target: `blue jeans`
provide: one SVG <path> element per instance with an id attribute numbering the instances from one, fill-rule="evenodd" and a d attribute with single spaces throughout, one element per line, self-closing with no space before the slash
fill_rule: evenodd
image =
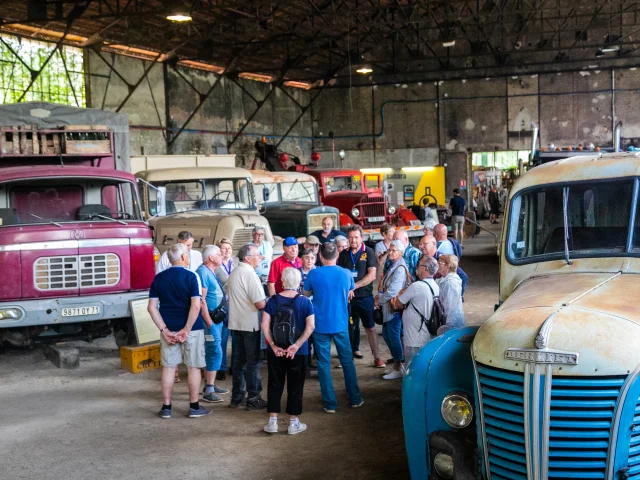
<path id="1" fill-rule="evenodd" d="M 205 351 L 206 371 L 213 372 L 220 370 L 222 358 L 222 323 L 218 324 L 213 324 L 210 328 L 205 325 L 204 331 L 205 339 Z"/>
<path id="2" fill-rule="evenodd" d="M 314 331 L 314 342 L 317 356 L 318 374 L 321 390 L 321 394 L 324 407 L 329 410 L 335 410 L 337 406 L 336 394 L 333 385 L 331 374 L 330 356 L 331 350 L 331 340 L 335 344 L 344 375 L 346 392 L 351 404 L 356 405 L 361 402 L 361 396 L 357 381 L 356 369 L 354 364 L 348 331 L 332 334 L 322 334 Z"/>
<path id="3" fill-rule="evenodd" d="M 395 361 L 402 361 L 403 357 L 403 353 L 401 337 L 402 322 L 402 318 L 399 313 L 395 313 L 391 319 L 383 324 L 382 334 L 383 338 Z"/>

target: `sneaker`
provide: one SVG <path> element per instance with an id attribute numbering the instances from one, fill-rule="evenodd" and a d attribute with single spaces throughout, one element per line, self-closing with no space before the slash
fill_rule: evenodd
<path id="1" fill-rule="evenodd" d="M 216 385 L 214 385 L 214 393 L 219 394 L 228 394 L 229 392 L 229 390 L 221 387 L 219 387 Z"/>
<path id="2" fill-rule="evenodd" d="M 202 397 L 202 401 L 208 402 L 211 403 L 220 403 L 224 401 L 222 397 L 213 392 L 206 394 Z"/>
<path id="3" fill-rule="evenodd" d="M 327 409 L 325 406 L 324 411 L 325 413 L 330 414 L 335 414 L 336 412 L 336 410 L 334 409 Z"/>
<path id="4" fill-rule="evenodd" d="M 359 351 L 357 351 L 353 353 L 354 358 L 359 359 L 365 358 L 364 357 L 364 355 Z"/>
<path id="5" fill-rule="evenodd" d="M 403 375 L 402 371 L 396 370 L 392 370 L 391 372 L 383 376 L 382 378 L 386 380 L 391 380 L 398 379 L 403 377 Z"/>
<path id="6" fill-rule="evenodd" d="M 266 425 L 263 428 L 264 432 L 269 433 L 278 433 L 278 424 L 279 423 L 275 422 L 268 421 Z"/>
<path id="7" fill-rule="evenodd" d="M 167 419 L 171 418 L 171 416 L 172 410 L 167 408 L 163 408 L 158 412 L 158 416 L 163 419 Z"/>
<path id="8" fill-rule="evenodd" d="M 226 379 L 226 373 L 223 371 L 218 371 L 216 374 L 216 380 L 221 381 L 227 380 Z M 216 393 L 218 393 L 217 391 Z"/>
<path id="9" fill-rule="evenodd" d="M 311 371 L 317 371 L 318 368 L 316 364 L 311 364 L 308 369 Z"/>
<path id="10" fill-rule="evenodd" d="M 385 362 L 387 365 L 392 364 L 396 361 L 392 358 L 389 359 L 385 361 L 387 362 Z"/>
<path id="11" fill-rule="evenodd" d="M 383 360 L 379 358 L 378 358 L 374 360 L 374 367 L 377 368 L 385 368 L 385 364 Z"/>
<path id="12" fill-rule="evenodd" d="M 263 399 L 260 396 L 256 399 L 251 401 L 247 400 L 246 407 L 245 409 L 248 411 L 265 409 L 267 406 L 267 402 Z"/>
<path id="13" fill-rule="evenodd" d="M 288 428 L 288 433 L 289 435 L 293 435 L 304 432 L 307 428 L 307 425 L 298 421 L 298 423 L 294 424 L 290 424 Z"/>
<path id="14" fill-rule="evenodd" d="M 239 409 L 245 406 L 246 406 L 246 400 L 242 400 L 241 402 L 237 402 L 231 401 L 229 405 L 230 408 L 235 409 Z"/>
<path id="15" fill-rule="evenodd" d="M 362 398 L 358 404 L 352 404 L 351 407 L 354 408 L 359 408 L 363 406 L 364 405 L 364 401 Z"/>
<path id="16" fill-rule="evenodd" d="M 341 364 L 339 362 L 334 368 L 338 369 L 342 369 L 343 368 Z"/>
<path id="17" fill-rule="evenodd" d="M 198 409 L 194 409 L 190 408 L 188 417 L 191 418 L 197 418 L 205 416 L 211 414 L 211 411 L 202 406 L 201 405 Z"/>

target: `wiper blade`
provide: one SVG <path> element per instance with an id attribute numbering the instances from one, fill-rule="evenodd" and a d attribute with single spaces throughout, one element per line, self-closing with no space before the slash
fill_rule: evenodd
<path id="1" fill-rule="evenodd" d="M 104 216 L 99 214 L 93 214 L 92 216 L 98 217 L 107 220 L 119 223 L 123 225 L 128 225 L 128 223 L 124 221 L 111 218 L 111 217 Z"/>
<path id="2" fill-rule="evenodd" d="M 563 210 L 564 232 L 564 248 L 565 260 L 567 263 L 567 265 L 573 265 L 569 255 L 569 247 L 568 243 L 569 239 L 569 225 L 568 208 L 569 192 L 569 188 L 565 187 L 563 190 Z"/>
<path id="3" fill-rule="evenodd" d="M 59 223 L 49 220 L 43 218 L 34 214 L 30 213 L 28 214 L 34 217 L 47 223 L 52 224 L 61 228 L 62 228 L 62 225 Z"/>

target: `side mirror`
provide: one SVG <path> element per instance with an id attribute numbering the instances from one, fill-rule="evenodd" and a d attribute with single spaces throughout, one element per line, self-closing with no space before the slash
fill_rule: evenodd
<path id="1" fill-rule="evenodd" d="M 166 216 L 166 187 L 157 187 L 156 198 L 157 204 L 156 211 L 156 215 L 161 216 Z"/>
<path id="2" fill-rule="evenodd" d="M 269 188 L 265 185 L 263 188 L 263 198 L 264 202 L 268 202 L 269 201 L 270 193 Z"/>

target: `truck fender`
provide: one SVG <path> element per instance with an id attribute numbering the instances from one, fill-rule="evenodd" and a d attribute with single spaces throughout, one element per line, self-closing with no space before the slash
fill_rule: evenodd
<path id="1" fill-rule="evenodd" d="M 341 228 L 346 227 L 352 226 L 353 225 L 357 225 L 358 223 L 353 220 L 350 216 L 346 214 L 341 212 L 339 217 L 340 225 Z"/>
<path id="2" fill-rule="evenodd" d="M 405 208 L 401 208 L 397 210 L 398 220 L 398 226 L 410 226 L 412 221 L 418 221 L 418 219 L 411 210 Z"/>
<path id="3" fill-rule="evenodd" d="M 450 330 L 430 341 L 412 360 L 403 381 L 402 390 L 402 408 L 406 448 L 410 473 L 413 480 L 423 480 L 429 478 L 430 466 L 429 436 L 435 431 L 454 430 L 444 420 L 441 413 L 441 405 L 445 396 L 454 391 L 467 393 L 473 406 L 475 376 L 471 354 L 471 343 L 479 327 L 467 327 Z"/>

